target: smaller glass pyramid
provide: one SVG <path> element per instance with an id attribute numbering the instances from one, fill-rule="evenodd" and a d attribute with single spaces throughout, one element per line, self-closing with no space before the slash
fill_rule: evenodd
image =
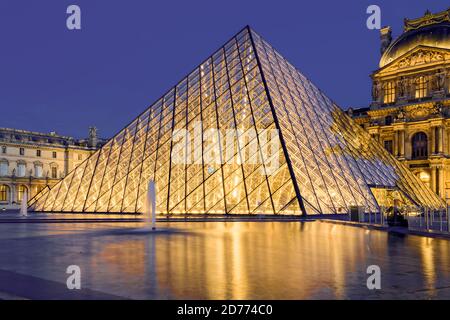
<path id="1" fill-rule="evenodd" d="M 145 197 L 149 180 L 155 180 L 157 193 L 157 211 L 162 214 L 326 214 L 347 213 L 352 206 L 361 206 L 367 212 L 378 212 L 382 190 L 393 190 L 400 194 L 405 204 L 437 209 L 443 206 L 443 201 L 348 117 L 345 113 L 248 26 L 229 41 L 83 163 L 52 188 L 44 190 L 30 201 L 30 209 L 37 211 L 62 212 L 135 213 L 144 212 Z"/>

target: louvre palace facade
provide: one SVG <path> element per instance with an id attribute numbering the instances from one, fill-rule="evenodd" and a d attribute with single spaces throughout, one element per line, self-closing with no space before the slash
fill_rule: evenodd
<path id="1" fill-rule="evenodd" d="M 59 135 L 54 132 L 48 134 L 15 129 L 0 128 L 0 210 L 7 209 L 18 209 L 25 193 L 29 199 L 45 188 L 51 187 L 91 155 L 104 141 L 96 136 L 96 128 L 91 128 L 88 139 L 80 140 L 65 136 Z"/>
<path id="2" fill-rule="evenodd" d="M 372 85 L 372 102 L 368 108 L 348 109 L 348 114 L 378 142 L 399 161 L 405 164 L 422 182 L 428 186 L 443 199 L 449 199 L 450 195 L 450 8 L 448 10 L 434 14 L 428 11 L 422 17 L 415 19 L 405 19 L 403 32 L 396 38 L 392 40 L 391 27 L 381 28 L 381 57 L 378 69 L 371 74 Z"/>

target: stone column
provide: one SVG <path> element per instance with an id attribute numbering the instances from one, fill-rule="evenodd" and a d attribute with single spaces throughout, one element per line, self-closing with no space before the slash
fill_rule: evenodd
<path id="1" fill-rule="evenodd" d="M 64 152 L 64 174 L 64 178 L 71 170 L 71 168 L 69 168 L 69 162 L 70 154 L 68 149 L 67 146 Z"/>
<path id="2" fill-rule="evenodd" d="M 435 154 L 436 152 L 435 148 L 436 144 L 435 129 L 434 125 L 432 128 L 431 126 L 431 154 Z"/>
<path id="3" fill-rule="evenodd" d="M 444 130 L 443 126 L 439 126 L 438 129 L 439 136 L 438 145 L 438 153 L 443 153 L 444 150 L 443 147 L 444 134 Z"/>
<path id="4" fill-rule="evenodd" d="M 448 142 L 447 137 L 447 129 L 445 125 L 443 125 L 442 128 L 442 153 L 445 154 L 446 154 L 447 146 Z"/>
<path id="5" fill-rule="evenodd" d="M 399 133 L 399 154 L 402 159 L 405 155 L 405 132 L 404 130 L 400 130 Z"/>
<path id="6" fill-rule="evenodd" d="M 398 144 L 399 146 L 398 139 L 398 131 L 394 131 L 393 142 L 393 154 L 396 158 L 398 155 Z"/>
<path id="7" fill-rule="evenodd" d="M 436 192 L 436 168 L 433 166 L 431 166 L 431 188 L 433 192 Z"/>
<path id="8" fill-rule="evenodd" d="M 447 154 L 450 154 L 450 131 L 445 129 L 444 130 L 447 134 Z"/>
<path id="9" fill-rule="evenodd" d="M 11 204 L 16 201 L 17 194 L 16 189 L 16 184 L 12 184 L 11 187 L 11 195 L 10 202 Z"/>
<path id="10" fill-rule="evenodd" d="M 445 174 L 444 165 L 439 165 L 438 169 L 437 167 L 439 179 L 438 184 L 439 182 L 439 194 L 441 197 L 441 198 L 445 199 Z"/>
<path id="11" fill-rule="evenodd" d="M 14 185 L 9 185 L 9 189 L 8 202 L 9 205 L 12 205 L 12 203 L 14 200 L 14 191 L 15 193 Z"/>

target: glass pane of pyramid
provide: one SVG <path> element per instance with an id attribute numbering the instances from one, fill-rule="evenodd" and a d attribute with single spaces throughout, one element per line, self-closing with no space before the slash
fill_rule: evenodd
<path id="1" fill-rule="evenodd" d="M 51 189 L 47 188 L 30 201 L 30 208 L 36 211 L 65 212 L 137 213 L 144 212 L 148 181 L 155 181 L 157 196 L 157 212 L 163 214 L 330 214 L 347 213 L 351 206 L 361 206 L 367 212 L 377 212 L 381 203 L 377 202 L 384 189 L 396 190 L 406 202 L 417 206 L 442 207 L 442 201 L 403 165 L 376 143 L 335 104 L 255 32 L 246 27 L 195 69 L 76 169 Z"/>

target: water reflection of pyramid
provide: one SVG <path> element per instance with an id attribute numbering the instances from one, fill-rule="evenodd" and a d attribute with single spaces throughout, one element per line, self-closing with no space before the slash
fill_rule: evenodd
<path id="1" fill-rule="evenodd" d="M 143 212 L 148 180 L 155 180 L 157 192 L 157 209 L 160 213 L 299 214 L 335 213 L 347 212 L 350 206 L 364 206 L 366 211 L 378 211 L 378 204 L 370 187 L 377 186 L 399 189 L 411 203 L 433 207 L 441 206 L 441 200 L 404 166 L 377 144 L 327 97 L 258 35 L 247 27 L 240 32 L 83 163 L 52 188 L 44 190 L 29 202 L 34 211 L 63 212 L 101 212 L 128 213 Z M 231 130 L 240 135 L 248 130 L 257 133 L 250 139 L 256 147 L 250 154 L 254 161 L 228 161 L 229 154 L 223 151 L 223 136 Z M 280 134 L 274 139 L 280 144 L 279 152 L 269 158 L 264 151 L 268 140 L 262 134 L 276 128 Z M 251 143 L 238 140 L 234 145 L 233 158 L 243 159 L 249 152 L 245 147 Z M 175 133 L 184 130 L 194 135 L 200 124 L 200 139 L 194 139 L 193 143 L 173 138 Z M 172 161 L 186 150 L 188 145 L 199 152 L 187 161 Z M 206 154 L 219 154 L 220 162 L 205 164 Z M 275 158 L 278 163 L 275 171 L 272 167 Z"/>

